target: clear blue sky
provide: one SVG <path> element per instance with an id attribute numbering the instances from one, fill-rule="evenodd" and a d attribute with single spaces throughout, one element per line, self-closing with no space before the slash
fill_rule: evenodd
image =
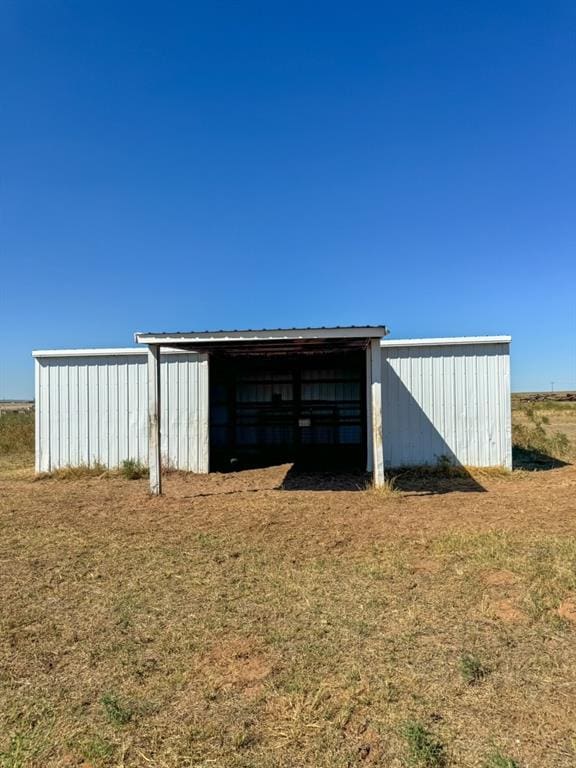
<path id="1" fill-rule="evenodd" d="M 0 397 L 27 397 L 33 394 L 32 348 L 131 345 L 133 331 L 275 326 L 385 323 L 399 337 L 509 333 L 513 334 L 513 387 L 519 389 L 576 387 L 576 7 L 573 2 L 292 2 L 95 2 L 3 0 L 0 11 Z"/>

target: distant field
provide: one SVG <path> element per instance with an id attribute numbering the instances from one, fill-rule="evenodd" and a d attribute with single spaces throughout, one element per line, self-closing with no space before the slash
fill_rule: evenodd
<path id="1" fill-rule="evenodd" d="M 556 392 L 519 392 L 513 393 L 512 397 L 517 400 L 537 402 L 535 401 L 562 402 L 576 402 L 576 391 L 560 391 Z"/>
<path id="2" fill-rule="evenodd" d="M 558 432 L 565 434 L 572 445 L 569 453 L 570 457 L 575 458 L 576 438 L 576 392 L 559 392 L 557 393 L 515 393 L 512 397 L 512 403 L 513 423 L 524 425 L 527 421 L 526 410 L 531 408 L 538 414 L 545 417 L 549 423 L 544 425 L 547 432 L 551 433 Z"/>
<path id="3" fill-rule="evenodd" d="M 21 411 L 13 409 L 0 411 L 0 471 L 3 467 L 17 465 L 33 465 L 34 457 L 34 413 L 31 409 Z"/>
<path id="4" fill-rule="evenodd" d="M 4 412 L 29 412 L 33 411 L 34 407 L 34 401 L 20 401 L 0 400 L 0 414 Z"/>

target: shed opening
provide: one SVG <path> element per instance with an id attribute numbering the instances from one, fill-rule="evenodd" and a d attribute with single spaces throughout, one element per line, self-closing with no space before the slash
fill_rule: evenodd
<path id="1" fill-rule="evenodd" d="M 342 467 L 364 469 L 366 465 L 366 360 L 364 351 L 354 351 L 336 354 L 331 353 L 274 357 L 261 356 L 245 357 L 212 357 L 210 368 L 210 468 L 221 471 L 291 462 L 307 467 L 329 469 Z"/>

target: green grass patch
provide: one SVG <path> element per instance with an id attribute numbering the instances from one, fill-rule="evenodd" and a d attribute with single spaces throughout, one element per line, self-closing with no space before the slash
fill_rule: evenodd
<path id="1" fill-rule="evenodd" d="M 109 693 L 103 696 L 101 701 L 104 711 L 109 722 L 116 726 L 122 726 L 127 725 L 133 719 L 135 712 L 134 708 L 128 703 L 123 701 L 116 695 Z"/>
<path id="2" fill-rule="evenodd" d="M 473 654 L 465 654 L 461 657 L 460 664 L 460 668 L 463 679 L 469 685 L 477 685 L 481 683 L 489 673 L 489 669 Z"/>
<path id="3" fill-rule="evenodd" d="M 148 477 L 149 473 L 148 467 L 134 459 L 128 459 L 123 461 L 120 470 L 120 474 L 128 480 L 135 480 Z"/>
<path id="4" fill-rule="evenodd" d="M 403 730 L 403 734 L 408 750 L 408 759 L 410 764 L 419 768 L 443 768 L 446 764 L 446 757 L 445 748 L 442 742 L 419 722 L 413 721 L 406 724 Z"/>
<path id="5" fill-rule="evenodd" d="M 482 768 L 520 768 L 519 764 L 515 760 L 510 757 L 505 755 L 498 750 L 490 755 Z"/>
<path id="6" fill-rule="evenodd" d="M 90 761 L 97 761 L 101 762 L 110 760 L 114 755 L 116 751 L 116 746 L 109 740 L 98 735 L 96 735 L 86 741 L 82 748 L 83 757 Z"/>

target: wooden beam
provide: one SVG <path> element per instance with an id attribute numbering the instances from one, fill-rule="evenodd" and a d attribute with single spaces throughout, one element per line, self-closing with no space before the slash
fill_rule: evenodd
<path id="1" fill-rule="evenodd" d="M 370 343 L 370 353 L 371 409 L 372 459 L 373 465 L 372 469 L 374 486 L 378 487 L 384 484 L 383 430 L 382 415 L 382 368 L 380 339 L 373 339 Z"/>
<path id="2" fill-rule="evenodd" d="M 160 368 L 160 345 L 151 343 L 148 347 L 148 454 L 150 489 L 151 494 L 158 495 L 162 494 L 161 469 L 160 417 L 161 411 Z"/>

